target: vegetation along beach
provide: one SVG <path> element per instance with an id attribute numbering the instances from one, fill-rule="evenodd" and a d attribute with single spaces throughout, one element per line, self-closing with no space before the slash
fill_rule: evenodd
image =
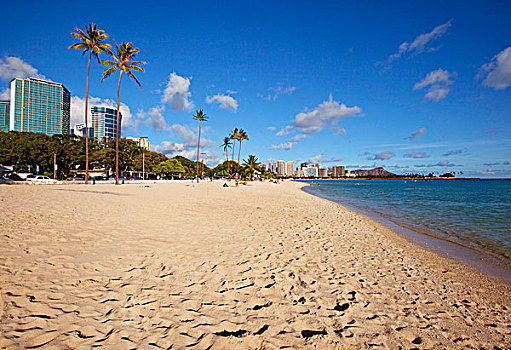
<path id="1" fill-rule="evenodd" d="M 183 2 L 87 1 L 5 1 L 0 49 L 0 350 L 29 349 L 358 349 L 459 349 L 496 350 L 511 349 L 511 31 L 511 1 L 277 1 Z"/>

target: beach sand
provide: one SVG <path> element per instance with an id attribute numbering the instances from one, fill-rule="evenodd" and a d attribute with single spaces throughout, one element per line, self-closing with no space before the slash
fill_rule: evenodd
<path id="1" fill-rule="evenodd" d="M 97 346 L 114 349 L 146 348 L 251 349 L 303 348 L 334 349 L 386 348 L 393 349 L 507 349 L 511 347 L 510 287 L 488 278 L 458 262 L 444 258 L 412 243 L 380 224 L 331 202 L 305 194 L 297 183 L 255 183 L 251 186 L 222 188 L 220 182 L 202 183 L 181 182 L 164 184 L 100 185 L 0 186 L 0 349 L 34 348 L 87 349 Z"/>

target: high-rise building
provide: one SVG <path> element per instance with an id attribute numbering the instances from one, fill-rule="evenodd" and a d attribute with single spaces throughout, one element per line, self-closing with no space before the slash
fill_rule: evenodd
<path id="1" fill-rule="evenodd" d="M 9 118 L 10 112 L 10 101 L 8 100 L 0 100 L 0 130 L 8 132 L 9 130 L 9 124 L 10 116 Z"/>
<path id="2" fill-rule="evenodd" d="M 61 84 L 33 78 L 23 79 L 16 78 L 11 81 L 11 89 L 9 130 L 24 132 L 28 132 L 43 133 L 49 135 L 69 133 L 70 123 L 70 92 Z"/>
<path id="3" fill-rule="evenodd" d="M 117 110 L 112 108 L 96 106 L 91 107 L 92 119 L 92 126 L 94 130 L 94 137 L 101 141 L 104 139 L 116 139 L 117 128 L 116 127 Z M 119 138 L 121 138 L 121 131 L 122 113 L 119 113 Z"/>
<path id="4" fill-rule="evenodd" d="M 280 176 L 285 176 L 285 162 L 282 160 L 278 160 L 277 163 L 277 174 Z"/>
<path id="5" fill-rule="evenodd" d="M 148 137 L 141 137 L 137 138 L 131 137 L 127 137 L 125 138 L 133 141 L 137 143 L 137 145 L 143 148 L 148 151 L 149 151 L 150 144 L 148 140 Z"/>
<path id="6" fill-rule="evenodd" d="M 293 161 L 289 161 L 285 163 L 285 176 L 293 176 Z"/>
<path id="7" fill-rule="evenodd" d="M 324 178 L 328 177 L 328 169 L 326 168 L 320 168 L 319 171 L 319 177 Z"/>
<path id="8" fill-rule="evenodd" d="M 318 167 L 310 166 L 303 169 L 304 177 L 318 177 L 319 173 L 319 169 Z"/>
<path id="9" fill-rule="evenodd" d="M 300 170 L 304 170 L 303 169 L 309 166 L 309 163 L 301 163 L 300 166 Z"/>
<path id="10" fill-rule="evenodd" d="M 334 178 L 343 177 L 345 176 L 345 167 L 343 166 L 333 166 L 332 169 L 332 175 Z"/>

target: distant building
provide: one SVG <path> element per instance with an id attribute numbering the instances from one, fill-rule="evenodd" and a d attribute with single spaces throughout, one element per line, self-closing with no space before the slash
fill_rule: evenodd
<path id="1" fill-rule="evenodd" d="M 303 169 L 309 166 L 309 163 L 301 163 L 300 166 L 300 170 L 304 170 Z"/>
<path id="2" fill-rule="evenodd" d="M 125 138 L 135 142 L 141 147 L 148 151 L 149 151 L 149 147 L 150 145 L 148 139 L 148 137 L 141 137 L 137 138 L 131 137 L 127 137 Z"/>
<path id="3" fill-rule="evenodd" d="M 285 176 L 285 170 L 286 172 L 285 166 L 285 162 L 282 160 L 278 160 L 277 163 L 277 174 L 280 176 Z"/>
<path id="4" fill-rule="evenodd" d="M 10 109 L 10 100 L 0 100 L 0 130 L 7 132 L 9 131 Z"/>
<path id="5" fill-rule="evenodd" d="M 313 166 L 310 166 L 303 169 L 304 177 L 318 177 L 319 175 L 319 170 L 318 168 Z"/>
<path id="6" fill-rule="evenodd" d="M 28 132 L 43 133 L 51 136 L 55 134 L 64 134 L 69 133 L 70 123 L 70 92 L 61 84 L 33 78 L 23 79 L 16 78 L 11 81 L 11 86 L 9 126 L 9 130 L 24 132 Z"/>
<path id="7" fill-rule="evenodd" d="M 298 178 L 304 177 L 304 173 L 303 170 L 302 170 L 299 168 L 298 167 L 295 171 L 295 177 L 300 177 Z"/>
<path id="8" fill-rule="evenodd" d="M 117 131 L 116 125 L 117 111 L 116 109 L 105 107 L 94 106 L 91 108 L 92 118 L 92 127 L 94 131 L 94 137 L 101 141 L 104 139 L 108 140 L 111 139 L 116 139 Z M 119 139 L 121 136 L 121 131 L 122 113 L 119 113 Z"/>
<path id="9" fill-rule="evenodd" d="M 335 166 L 333 167 L 332 168 L 332 177 L 336 178 L 340 177 L 344 177 L 345 175 L 345 167 L 343 166 Z"/>
<path id="10" fill-rule="evenodd" d="M 72 133 L 78 136 L 85 137 L 85 124 L 83 123 L 79 123 L 81 124 L 75 124 L 74 128 L 72 129 L 71 130 L 71 134 Z M 88 127 L 88 137 L 94 137 L 94 131 L 93 127 Z"/>
<path id="11" fill-rule="evenodd" d="M 326 168 L 320 168 L 319 171 L 319 177 L 324 178 L 328 177 L 328 169 Z"/>
<path id="12" fill-rule="evenodd" d="M 293 161 L 289 161 L 285 163 L 285 176 L 288 176 L 292 177 L 293 175 Z"/>

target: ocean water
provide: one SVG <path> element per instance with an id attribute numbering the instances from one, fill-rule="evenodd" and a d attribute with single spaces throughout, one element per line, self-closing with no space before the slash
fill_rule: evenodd
<path id="1" fill-rule="evenodd" d="M 408 229 L 470 247 L 501 258 L 511 264 L 511 180 L 465 180 L 456 180 L 348 180 L 331 180 L 317 181 L 321 186 L 305 186 L 304 191 L 337 202 L 371 215 L 383 218 Z"/>

